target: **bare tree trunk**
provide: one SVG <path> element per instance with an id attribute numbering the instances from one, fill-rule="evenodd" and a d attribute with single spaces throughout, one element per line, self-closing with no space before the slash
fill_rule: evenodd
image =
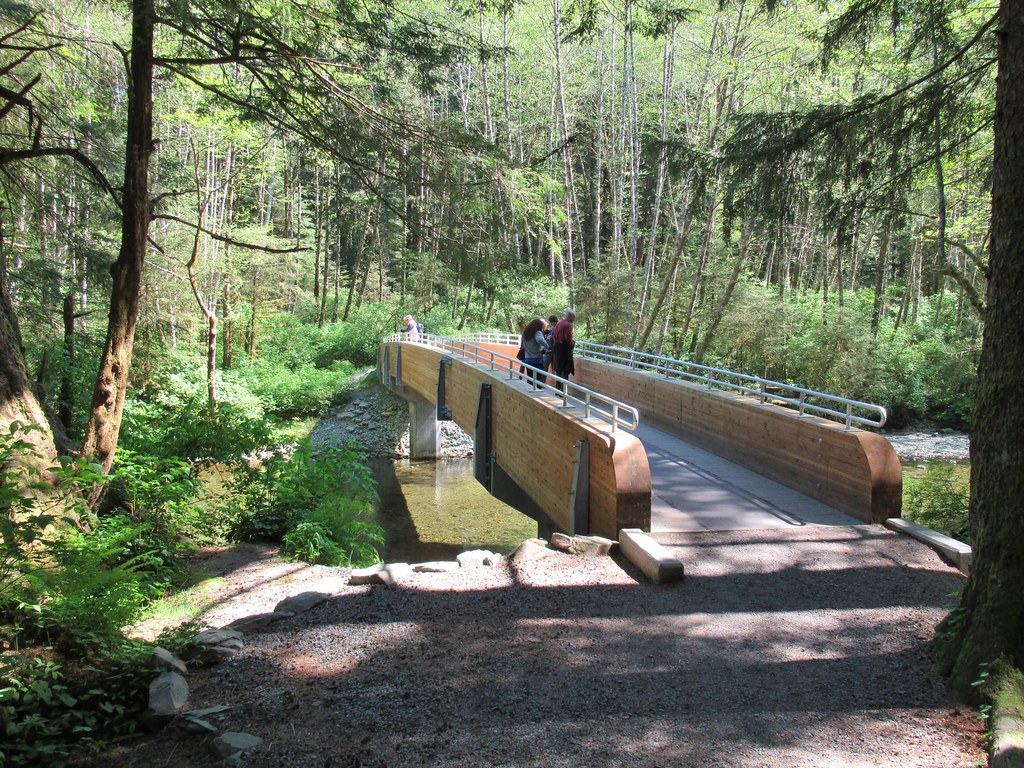
<path id="1" fill-rule="evenodd" d="M 0 426 L 6 432 L 13 421 L 36 425 L 43 428 L 20 435 L 22 439 L 34 445 L 40 456 L 43 466 L 48 466 L 57 454 L 53 435 L 47 428 L 47 418 L 36 396 L 25 361 L 20 329 L 8 288 L 7 264 L 2 223 L 2 208 L 0 208 Z"/>
<path id="2" fill-rule="evenodd" d="M 743 231 L 737 254 L 727 287 L 709 319 L 703 338 L 693 357 L 693 362 L 701 364 L 733 293 L 739 279 L 743 265 L 746 261 L 750 243 L 752 238 L 754 221 L 752 217 L 746 221 Z"/>
<path id="3" fill-rule="evenodd" d="M 76 317 L 75 312 L 75 295 L 69 292 L 64 296 L 62 308 L 62 315 L 64 335 L 64 363 L 62 367 L 60 391 L 58 402 L 58 416 L 66 431 L 71 429 L 73 417 L 74 387 L 73 373 L 75 362 L 75 347 L 74 342 Z"/>
<path id="4" fill-rule="evenodd" d="M 119 255 L 111 268 L 113 283 L 107 335 L 95 384 L 82 454 L 95 460 L 107 473 L 113 463 L 120 429 L 138 315 L 141 280 L 147 246 L 150 217 L 149 200 L 149 165 L 153 147 L 153 41 L 154 11 L 153 0 L 132 0 L 132 45 L 129 58 L 127 141 L 122 206 L 122 237 Z"/>

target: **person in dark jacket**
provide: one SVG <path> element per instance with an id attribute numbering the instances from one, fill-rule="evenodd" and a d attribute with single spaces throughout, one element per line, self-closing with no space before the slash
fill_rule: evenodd
<path id="1" fill-rule="evenodd" d="M 552 333 L 559 320 L 556 314 L 551 314 L 548 319 L 546 327 L 543 332 L 544 338 L 547 343 L 548 347 L 547 351 L 544 356 L 544 361 L 543 368 L 547 371 L 552 371 L 552 354 L 553 344 Z"/>
<path id="2" fill-rule="evenodd" d="M 555 375 L 563 378 L 567 378 L 575 373 L 573 355 L 574 344 L 573 325 L 577 314 L 571 309 L 565 312 L 563 319 L 558 322 L 551 335 L 552 343 L 552 364 Z"/>

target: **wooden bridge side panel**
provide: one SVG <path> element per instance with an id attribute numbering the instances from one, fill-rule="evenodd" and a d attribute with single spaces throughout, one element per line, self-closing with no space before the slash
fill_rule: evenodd
<path id="1" fill-rule="evenodd" d="M 621 528 L 637 527 L 650 530 L 650 470 L 641 441 L 627 432 L 607 433 L 607 425 L 564 416 L 555 397 L 538 393 L 525 394 L 526 385 L 503 370 L 491 371 L 486 365 L 468 365 L 456 359 L 445 371 L 445 404 L 451 408 L 453 420 L 472 435 L 482 383 L 492 384 L 492 417 L 493 439 L 498 464 L 527 493 L 562 530 L 570 530 L 570 491 L 577 441 L 586 439 L 589 444 L 589 532 L 616 539 Z M 445 352 L 413 344 L 402 344 L 402 376 L 404 384 L 436 404 L 439 363 Z M 393 343 L 389 357 L 394 361 L 397 354 Z"/>
<path id="2" fill-rule="evenodd" d="M 700 446 L 865 521 L 876 522 L 901 514 L 902 470 L 894 450 L 882 436 L 810 416 L 796 417 L 791 411 L 775 406 L 758 404 L 755 398 L 747 397 L 616 365 L 581 359 L 575 363 L 580 383 L 636 406 L 644 419 Z"/>

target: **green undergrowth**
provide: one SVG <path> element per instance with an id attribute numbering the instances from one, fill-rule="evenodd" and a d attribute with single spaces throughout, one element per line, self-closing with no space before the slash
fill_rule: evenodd
<path id="1" fill-rule="evenodd" d="M 908 467 L 904 472 L 903 503 L 903 516 L 931 529 L 965 543 L 970 543 L 969 507 L 970 471 L 967 463 L 931 462 L 926 468 Z"/>

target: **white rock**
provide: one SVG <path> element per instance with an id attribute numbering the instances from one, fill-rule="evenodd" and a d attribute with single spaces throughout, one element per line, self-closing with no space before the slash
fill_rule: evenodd
<path id="1" fill-rule="evenodd" d="M 153 651 L 152 662 L 153 666 L 158 669 L 173 671 L 183 675 L 187 674 L 187 668 L 183 661 L 169 651 L 159 646 L 155 646 Z"/>
<path id="2" fill-rule="evenodd" d="M 459 554 L 456 559 L 461 567 L 471 567 L 492 566 L 497 564 L 501 559 L 501 555 L 485 550 L 471 550 Z"/>
<path id="3" fill-rule="evenodd" d="M 539 544 L 534 540 L 528 540 L 523 542 L 508 555 L 508 559 L 512 562 L 517 563 L 540 560 L 548 557 L 563 556 L 558 550 L 550 549 L 544 544 Z"/>
<path id="4" fill-rule="evenodd" d="M 307 591 L 284 599 L 277 604 L 274 609 L 276 613 L 286 613 L 297 614 L 305 612 L 328 599 L 329 595 L 319 592 Z"/>
<path id="5" fill-rule="evenodd" d="M 250 734 L 239 732 L 226 732 L 211 741 L 210 746 L 211 752 L 220 759 L 227 759 L 243 751 L 260 746 L 264 742 L 261 738 Z"/>
<path id="6" fill-rule="evenodd" d="M 158 718 L 168 718 L 172 717 L 182 710 L 186 704 L 190 693 L 188 685 L 184 677 L 177 672 L 169 671 L 161 674 L 150 683 L 149 690 L 149 714 Z"/>

